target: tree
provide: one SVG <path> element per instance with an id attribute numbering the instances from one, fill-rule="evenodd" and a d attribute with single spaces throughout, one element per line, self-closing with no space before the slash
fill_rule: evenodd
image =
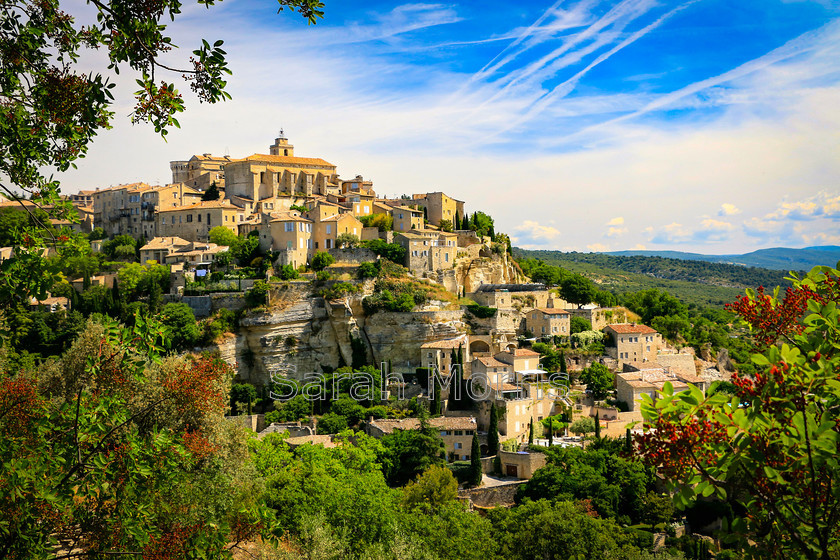
<path id="1" fill-rule="evenodd" d="M 426 471 L 421 474 L 413 481 L 408 483 L 402 490 L 403 495 L 402 500 L 403 506 L 410 510 L 416 510 L 426 514 L 434 514 L 447 505 L 457 502 L 457 495 L 458 485 L 457 481 L 449 468 L 439 465 L 431 465 Z"/>
<path id="2" fill-rule="evenodd" d="M 590 322 L 585 319 L 577 316 L 573 316 L 570 320 L 570 334 L 574 334 L 587 331 L 592 330 L 592 326 Z"/>
<path id="3" fill-rule="evenodd" d="M 488 455 L 492 456 L 498 454 L 499 444 L 498 421 L 498 412 L 495 403 L 491 403 L 490 410 L 490 414 L 487 439 L 488 451 Z"/>
<path id="4" fill-rule="evenodd" d="M 528 441 L 529 445 L 533 445 L 534 441 L 534 431 L 533 418 L 529 423 L 529 432 Z"/>
<path id="5" fill-rule="evenodd" d="M 319 251 L 314 254 L 311 260 L 311 266 L 313 270 L 319 271 L 323 270 L 335 262 L 335 258 L 331 254 L 326 252 Z"/>
<path id="6" fill-rule="evenodd" d="M 578 304 L 580 308 L 582 305 L 590 303 L 593 299 L 596 291 L 591 281 L 585 277 L 579 274 L 574 274 L 565 278 L 562 282 L 560 289 L 561 296 L 568 302 Z"/>
<path id="7" fill-rule="evenodd" d="M 241 412 L 237 406 L 241 404 L 246 406 L 246 413 L 250 415 L 252 412 L 252 408 L 257 399 L 257 392 L 255 387 L 249 383 L 238 383 L 231 386 L 230 397 L 230 406 L 232 414 L 240 414 Z"/>
<path id="8" fill-rule="evenodd" d="M 227 246 L 234 250 L 242 243 L 242 239 L 240 238 L 228 228 L 223 226 L 218 226 L 211 228 L 208 234 L 209 240 L 212 243 L 222 246 Z"/>
<path id="9" fill-rule="evenodd" d="M 336 247 L 341 249 L 342 248 L 353 248 L 359 245 L 360 241 L 358 236 L 348 233 L 344 233 L 337 236 L 336 241 Z"/>
<path id="10" fill-rule="evenodd" d="M 348 425 L 347 418 L 333 412 L 326 413 L 318 420 L 317 429 L 317 434 L 336 434 L 347 429 Z"/>
<path id="11" fill-rule="evenodd" d="M 474 431 L 472 440 L 471 449 L 470 466 L 469 483 L 473 486 L 478 486 L 481 484 L 483 475 L 481 458 L 480 447 L 477 431 Z"/>
<path id="12" fill-rule="evenodd" d="M 452 232 L 453 230 L 453 225 L 451 221 L 446 219 L 442 219 L 439 223 L 439 227 L 441 231 L 448 232 Z"/>
<path id="13" fill-rule="evenodd" d="M 749 325 L 755 341 L 753 360 L 758 369 L 754 375 L 734 375 L 735 394 L 719 391 L 707 396 L 691 384 L 687 390 L 676 394 L 667 382 L 655 402 L 645 397 L 641 408 L 645 421 L 645 433 L 635 439 L 641 456 L 669 480 L 677 491 L 674 504 L 682 510 L 698 498 L 714 496 L 731 504 L 733 517 L 728 533 L 739 544 L 747 558 L 793 558 L 829 560 L 840 545 L 840 463 L 837 458 L 840 447 L 840 381 L 837 373 L 840 368 L 840 326 L 836 309 L 840 296 L 840 271 L 827 267 L 816 267 L 804 277 L 790 275 L 791 286 L 781 298 L 778 288 L 772 295 L 751 290 L 728 307 Z"/>
<path id="14" fill-rule="evenodd" d="M 299 278 L 300 275 L 295 267 L 289 264 L 280 267 L 278 276 L 283 280 L 287 281 Z"/>
<path id="15" fill-rule="evenodd" d="M 164 552 L 181 556 L 219 557 L 232 543 L 255 537 L 260 532 L 269 537 L 274 523 L 268 510 L 242 498 L 230 476 L 235 462 L 223 447 L 241 453 L 240 443 L 228 438 L 222 422 L 226 389 L 233 372 L 223 361 L 207 358 L 162 358 L 166 332 L 159 323 L 139 321 L 131 330 L 107 320 L 104 325 L 90 325 L 54 367 L 40 370 L 35 376 L 24 373 L 0 376 L 0 458 L 5 491 L 0 499 L 0 558 L 56 558 L 70 550 L 81 557 L 154 556 Z"/>
<path id="16" fill-rule="evenodd" d="M 181 303 L 169 303 L 163 306 L 161 313 L 161 321 L 168 329 L 172 346 L 177 349 L 186 349 L 194 345 L 199 336 L 199 331 L 193 311 L 187 304 Z"/>
<path id="17" fill-rule="evenodd" d="M 421 424 L 420 429 L 412 430 L 398 430 L 382 438 L 382 442 L 388 456 L 387 466 L 385 474 L 389 485 L 394 486 L 402 486 L 419 474 L 425 471 L 432 465 L 441 465 L 445 462 L 441 457 L 446 450 L 437 430 L 430 428 L 426 419 L 421 416 Z"/>
<path id="18" fill-rule="evenodd" d="M 587 390 L 590 391 L 594 399 L 599 400 L 604 399 L 613 388 L 614 384 L 614 376 L 610 370 L 603 364 L 595 362 L 588 368 L 584 369 L 580 376 L 580 381 L 587 385 Z"/>
<path id="19" fill-rule="evenodd" d="M 203 201 L 212 201 L 220 199 L 220 192 L 215 181 L 213 181 L 209 188 L 203 193 L 202 198 Z"/>
<path id="20" fill-rule="evenodd" d="M 595 431 L 595 423 L 592 417 L 582 417 L 576 420 L 569 426 L 569 430 L 573 433 L 577 435 L 584 435 L 591 433 Z"/>

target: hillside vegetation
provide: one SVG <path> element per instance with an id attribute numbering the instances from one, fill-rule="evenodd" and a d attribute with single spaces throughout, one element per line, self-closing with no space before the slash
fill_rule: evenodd
<path id="1" fill-rule="evenodd" d="M 664 290 L 687 303 L 705 307 L 721 308 L 725 304 L 731 302 L 747 288 L 783 286 L 790 285 L 785 279 L 786 273 L 782 271 L 726 264 L 655 257 L 633 256 L 613 256 L 600 253 L 585 253 L 553 251 L 532 251 L 515 248 L 514 253 L 517 258 L 533 258 L 587 276 L 602 289 L 621 294 L 653 288 Z"/>

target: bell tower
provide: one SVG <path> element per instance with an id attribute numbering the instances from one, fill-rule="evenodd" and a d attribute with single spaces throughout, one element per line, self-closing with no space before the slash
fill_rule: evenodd
<path id="1" fill-rule="evenodd" d="M 290 144 L 284 134 L 283 129 L 280 129 L 279 136 L 275 139 L 275 143 L 270 148 L 270 155 L 294 157 L 294 146 Z"/>

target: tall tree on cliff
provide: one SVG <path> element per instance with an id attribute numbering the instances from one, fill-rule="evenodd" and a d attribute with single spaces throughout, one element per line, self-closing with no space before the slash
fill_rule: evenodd
<path id="1" fill-rule="evenodd" d="M 498 412 L 495 403 L 491 403 L 489 423 L 487 440 L 488 444 L 488 454 L 492 456 L 497 454 L 499 449 L 498 417 Z"/>

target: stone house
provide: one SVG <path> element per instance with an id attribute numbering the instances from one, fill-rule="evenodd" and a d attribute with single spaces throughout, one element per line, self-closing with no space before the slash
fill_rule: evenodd
<path id="1" fill-rule="evenodd" d="M 549 308 L 536 308 L 526 313 L 525 328 L 531 332 L 535 337 L 544 337 L 559 336 L 566 337 L 570 335 L 570 314 L 566 310 Z"/>
<path id="2" fill-rule="evenodd" d="M 592 330 L 599 331 L 608 325 L 612 324 L 629 323 L 635 320 L 638 320 L 638 316 L 624 307 L 594 308 L 579 308 L 575 305 L 571 305 L 567 310 L 573 316 L 582 318 L 590 322 Z"/>
<path id="3" fill-rule="evenodd" d="M 273 250 L 279 252 L 278 263 L 282 265 L 291 265 L 296 268 L 306 263 L 313 248 L 312 232 L 313 228 L 313 222 L 295 212 L 277 214 L 279 215 L 269 223 Z"/>
<path id="4" fill-rule="evenodd" d="M 457 354 L 458 349 L 461 348 L 463 362 L 466 366 L 471 363 L 468 339 L 467 335 L 462 335 L 455 338 L 427 342 L 421 345 L 421 367 L 428 368 L 436 368 L 441 376 L 447 376 L 451 374 L 452 361 L 451 357 L 453 349 Z M 464 377 L 468 378 L 468 372 L 464 372 Z"/>
<path id="5" fill-rule="evenodd" d="M 546 453 L 510 452 L 499 450 L 498 454 L 501 467 L 501 473 L 505 476 L 528 480 L 533 476 L 534 472 L 546 465 Z"/>
<path id="6" fill-rule="evenodd" d="M 642 396 L 648 394 L 655 402 L 657 398 L 657 391 L 661 391 L 666 382 L 670 382 L 676 393 L 688 388 L 689 384 L 693 384 L 705 392 L 707 387 L 704 379 L 695 375 L 677 374 L 655 362 L 638 363 L 624 364 L 624 372 L 616 374 L 616 390 L 618 400 L 623 401 L 627 404 L 630 412 L 638 411 Z"/>
<path id="7" fill-rule="evenodd" d="M 454 226 L 456 214 L 462 218 L 464 214 L 464 202 L 448 196 L 441 192 L 431 192 L 433 193 L 413 194 L 411 204 L 426 208 L 426 216 L 429 222 L 436 226 L 440 224 L 441 220 L 449 220 Z"/>
<path id="8" fill-rule="evenodd" d="M 390 214 L 393 219 L 393 231 L 398 232 L 423 229 L 424 223 L 423 212 L 406 206 L 398 206 L 390 209 Z"/>
<path id="9" fill-rule="evenodd" d="M 204 201 L 188 206 L 162 209 L 157 212 L 157 230 L 162 237 L 180 237 L 189 241 L 209 241 L 209 232 L 213 227 L 220 226 L 226 227 L 234 234 L 239 235 L 238 224 L 244 220 L 245 212 L 242 208 L 233 205 L 227 200 L 217 200 L 213 201 Z"/>
<path id="10" fill-rule="evenodd" d="M 168 255 L 174 252 L 190 245 L 190 242 L 179 237 L 154 237 L 145 245 L 139 249 L 141 263 L 145 263 L 148 261 L 155 261 L 161 264 L 165 262 Z"/>
<path id="11" fill-rule="evenodd" d="M 394 233 L 394 241 L 406 249 L 406 260 L 405 264 L 414 275 L 421 276 L 427 272 L 435 272 L 453 267 L 457 251 L 457 236 L 444 232 L 440 232 L 433 230 L 413 230 L 409 232 Z"/>
<path id="12" fill-rule="evenodd" d="M 479 428 L 475 417 L 468 417 L 444 417 L 432 418 L 428 420 L 429 426 L 437 430 L 444 443 L 448 462 L 470 460 L 473 435 Z M 406 418 L 404 419 L 389 419 L 369 420 L 365 427 L 365 432 L 370 436 L 379 438 L 392 433 L 396 430 L 415 430 L 420 429 L 420 420 L 416 418 Z"/>
<path id="13" fill-rule="evenodd" d="M 532 284 L 482 284 L 470 295 L 472 299 L 481 305 L 502 309 L 513 308 L 517 302 L 526 307 L 547 307 L 549 292 L 545 285 L 536 283 Z"/>
<path id="14" fill-rule="evenodd" d="M 208 152 L 200 155 L 194 155 L 187 161 L 170 161 L 170 168 L 172 175 L 172 183 L 181 183 L 198 190 L 205 191 L 215 182 L 218 189 L 224 189 L 225 183 L 224 166 L 234 161 L 230 156 L 214 156 Z"/>
<path id="15" fill-rule="evenodd" d="M 602 331 L 609 336 L 604 348 L 608 356 L 617 360 L 620 366 L 625 363 L 639 361 L 654 361 L 660 349 L 664 346 L 661 335 L 655 330 L 643 324 L 624 323 L 607 325 Z"/>

